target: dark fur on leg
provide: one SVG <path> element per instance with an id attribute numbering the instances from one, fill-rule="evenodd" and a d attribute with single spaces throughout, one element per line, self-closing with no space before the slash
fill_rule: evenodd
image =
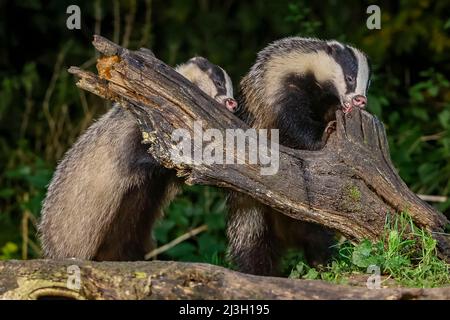
<path id="1" fill-rule="evenodd" d="M 252 274 L 263 275 L 273 275 L 277 272 L 280 259 L 282 253 L 278 244 L 279 242 L 275 234 L 272 229 L 272 217 L 270 213 L 271 209 L 252 200 L 246 203 L 240 201 L 247 200 L 237 193 L 230 193 L 228 201 L 229 205 L 228 218 L 227 233 L 229 241 L 228 257 L 239 271 Z"/>

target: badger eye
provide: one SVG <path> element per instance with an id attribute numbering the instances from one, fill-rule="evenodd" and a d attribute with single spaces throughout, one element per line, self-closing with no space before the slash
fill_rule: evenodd
<path id="1" fill-rule="evenodd" d="M 353 82 L 354 80 L 355 79 L 351 76 L 347 75 L 346 77 L 346 81 L 349 82 Z"/>
<path id="2" fill-rule="evenodd" d="M 214 81 L 215 85 L 218 87 L 223 87 L 223 83 L 222 83 L 219 81 Z"/>

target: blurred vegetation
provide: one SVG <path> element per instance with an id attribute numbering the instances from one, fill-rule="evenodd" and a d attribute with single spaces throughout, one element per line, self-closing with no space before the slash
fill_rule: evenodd
<path id="1" fill-rule="evenodd" d="M 372 60 L 374 70 L 369 99 L 369 110 L 379 116 L 386 125 L 393 160 L 402 177 L 416 193 L 450 197 L 450 54 L 450 20 L 445 13 L 450 12 L 450 3 L 442 1 L 414 0 L 410 1 L 378 1 L 382 15 L 381 30 L 368 30 L 366 26 L 366 9 L 373 1 L 345 1 L 328 0 L 318 2 L 297 0 L 265 1 L 158 0 L 32 1 L 0 1 L 0 259 L 39 257 L 40 252 L 35 233 L 42 200 L 56 163 L 84 129 L 109 108 L 109 103 L 77 89 L 73 78 L 65 71 L 72 65 L 94 68 L 95 53 L 90 43 L 95 32 L 130 48 L 147 47 L 152 49 L 159 58 L 172 65 L 183 62 L 193 55 L 204 55 L 227 70 L 236 84 L 255 60 L 256 53 L 271 41 L 287 36 L 296 35 L 331 38 L 351 43 L 367 52 Z M 154 233 L 159 245 L 166 243 L 191 229 L 206 224 L 208 230 L 170 249 L 157 258 L 209 262 L 225 265 L 225 209 L 224 194 L 219 190 L 197 186 L 187 189 L 170 207 Z M 66 8 L 72 4 L 79 4 L 82 14 L 82 30 L 67 30 L 66 25 Z M 450 200 L 433 204 L 450 216 Z"/>

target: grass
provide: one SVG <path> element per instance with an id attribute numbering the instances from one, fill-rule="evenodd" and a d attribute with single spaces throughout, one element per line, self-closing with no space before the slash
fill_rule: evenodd
<path id="1" fill-rule="evenodd" d="M 387 279 L 391 278 L 400 285 L 410 287 L 420 287 L 425 288 L 442 286 L 450 284 L 450 265 L 441 260 L 437 257 L 436 242 L 429 233 L 414 225 L 410 216 L 406 213 L 401 213 L 391 220 L 386 220 L 384 239 L 374 243 L 367 239 L 355 245 L 346 240 L 337 246 L 338 252 L 337 256 L 332 263 L 320 269 L 309 267 L 302 258 L 295 263 L 289 273 L 290 278 L 320 279 L 336 283 L 346 283 L 353 276 L 366 274 L 369 278 L 370 271 L 375 265 Z M 287 258 L 285 269 L 293 260 L 293 256 Z"/>

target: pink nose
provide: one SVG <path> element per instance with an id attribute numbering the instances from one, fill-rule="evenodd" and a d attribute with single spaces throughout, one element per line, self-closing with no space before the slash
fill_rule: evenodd
<path id="1" fill-rule="evenodd" d="M 365 96 L 361 95 L 358 95 L 352 98 L 352 102 L 353 106 L 360 107 L 360 108 L 364 108 L 366 106 L 367 102 L 367 98 Z"/>
<path id="2" fill-rule="evenodd" d="M 233 98 L 229 98 L 225 100 L 225 104 L 228 110 L 232 112 L 235 112 L 238 105 L 236 101 L 237 100 L 231 99 Z"/>

